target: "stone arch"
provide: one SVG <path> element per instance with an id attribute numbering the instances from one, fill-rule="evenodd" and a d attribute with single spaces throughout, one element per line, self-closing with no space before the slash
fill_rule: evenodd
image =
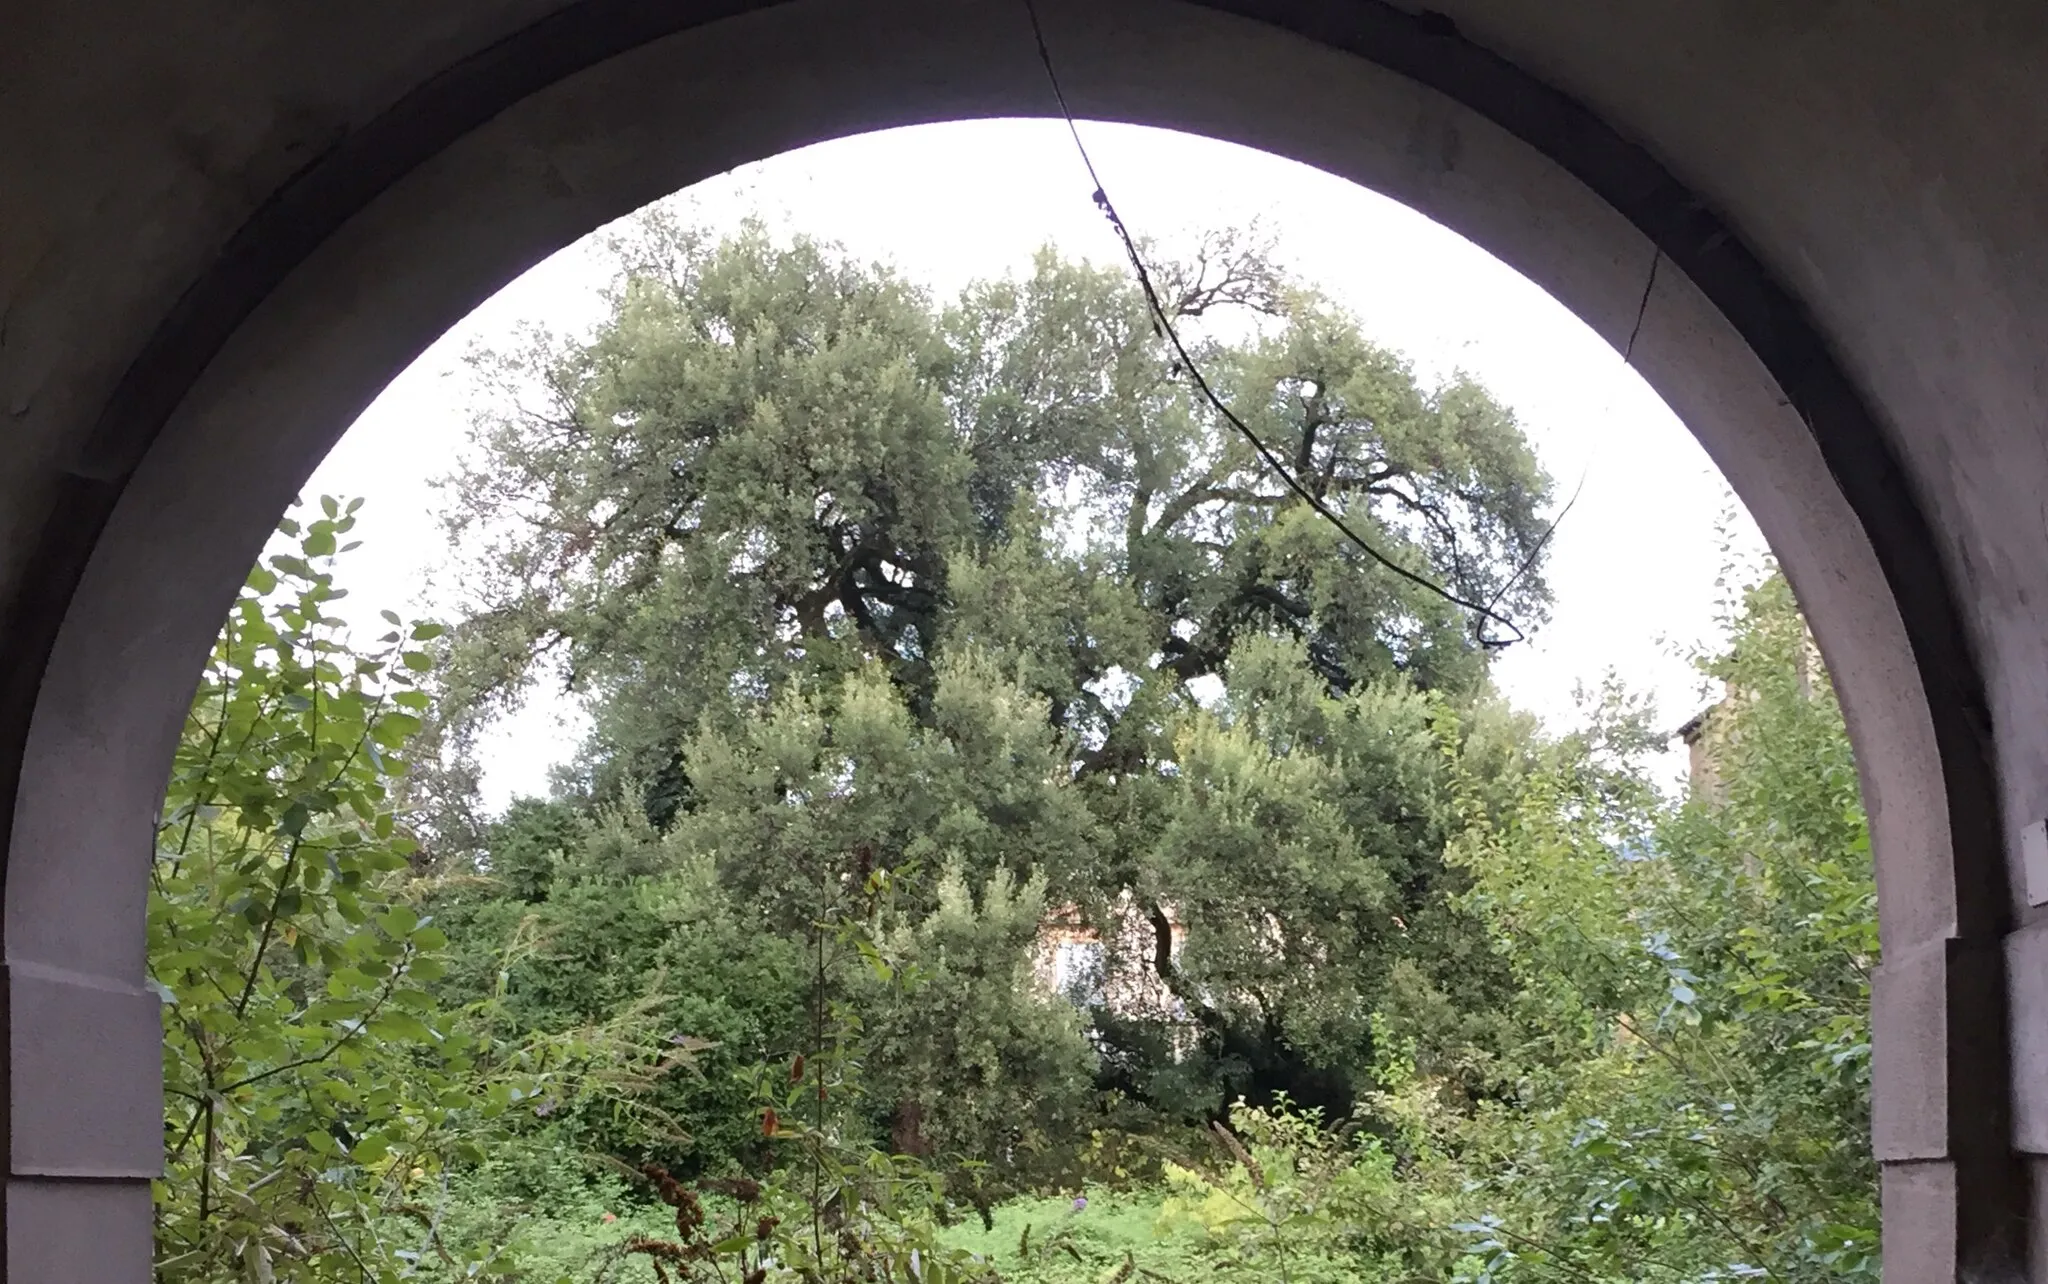
<path id="1" fill-rule="evenodd" d="M 369 397 L 433 338 L 526 266 L 605 220 L 732 165 L 836 135 L 921 121 L 1046 113 L 1051 104 L 1022 9 L 1001 0 L 718 0 L 669 6 L 581 0 L 456 63 L 338 141 L 265 201 L 155 330 L 81 444 L 33 558 L 7 649 L 10 679 L 0 711 L 15 771 L 5 888 L 8 1279 L 125 1281 L 147 1278 L 150 1177 L 161 1141 L 158 1014 L 142 978 L 142 906 L 153 816 L 198 662 L 273 518 Z M 1837 677 L 1857 744 L 1877 852 L 1886 961 L 1879 989 L 1875 1141 L 1885 1169 L 1887 1271 L 1904 1280 L 2017 1270 L 2028 1197 L 2011 1153 L 2004 949 L 2012 916 L 1985 690 L 1934 535 L 1885 433 L 1798 305 L 1705 203 L 1586 108 L 1461 35 L 1447 20 L 1366 0 L 1045 0 L 1045 21 L 1077 112 L 1207 134 L 1307 161 L 1394 197 L 1474 240 L 1546 288 L 1619 347 L 1641 321 L 1634 363 L 1703 441 L 1778 550 Z"/>

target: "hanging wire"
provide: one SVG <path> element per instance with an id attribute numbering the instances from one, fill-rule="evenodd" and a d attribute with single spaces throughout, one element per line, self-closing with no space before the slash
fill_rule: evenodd
<path id="1" fill-rule="evenodd" d="M 1424 590 L 1473 615 L 1473 639 L 1485 650 L 1499 650 L 1526 640 L 1527 634 L 1511 619 L 1495 610 L 1501 599 L 1531 569 L 1561 519 L 1577 501 L 1577 493 L 1551 523 L 1514 574 L 1482 605 L 1400 564 L 1354 530 L 1345 519 L 1295 477 L 1269 445 L 1220 398 L 1186 348 L 1155 287 L 1136 240 L 1115 207 L 1084 142 L 1054 66 L 1034 0 L 1022 0 L 1032 27 L 1037 53 L 1062 116 L 1093 187 L 1093 200 L 1120 240 L 1156 328 L 1205 401 L 1249 443 L 1267 467 L 1289 489 L 1374 562 Z M 1489 621 L 1513 633 L 1511 637 L 1491 636 L 1485 630 Z"/>

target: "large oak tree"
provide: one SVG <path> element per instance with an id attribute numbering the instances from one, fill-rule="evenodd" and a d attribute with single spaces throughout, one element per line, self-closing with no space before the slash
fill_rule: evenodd
<path id="1" fill-rule="evenodd" d="M 1512 756 L 1518 727 L 1489 704 L 1485 647 L 1470 612 L 1369 558 L 1271 472 L 1170 353 L 1128 274 L 1042 252 L 1024 276 L 977 283 L 943 304 L 892 270 L 751 225 L 723 237 L 654 213 L 621 239 L 611 311 L 593 333 L 479 358 L 491 382 L 467 467 L 448 486 L 450 527 L 470 550 L 471 611 L 454 631 L 447 705 L 457 718 L 486 716 L 555 658 L 594 716 L 571 795 L 584 806 L 631 804 L 775 932 L 801 937 L 821 864 L 852 853 L 887 870 L 917 871 L 904 940 L 920 919 L 1022 886 L 1095 922 L 1177 997 L 1178 1016 L 1097 1015 L 1100 1080 L 1165 1110 L 1209 1111 L 1240 1090 L 1344 1102 L 1371 1061 L 1372 1016 L 1396 970 L 1459 976 L 1464 994 L 1498 982 L 1474 932 L 1448 907 L 1449 752 Z M 1221 232 L 1153 265 L 1162 304 L 1209 384 L 1324 505 L 1415 575 L 1531 626 L 1548 602 L 1539 567 L 1550 488 L 1510 410 L 1462 376 L 1429 386 L 1339 307 L 1280 270 L 1255 237 Z M 1000 1155 L 1020 1122 L 1014 1072 L 1047 1027 L 1021 1015 L 981 1042 L 966 1076 L 921 1086 L 904 1063 L 893 1087 L 927 1127 L 965 1150 Z M 917 1048 L 948 1034 L 895 1014 L 888 1047 Z M 987 961 L 952 982 L 1014 991 L 1017 969 Z"/>

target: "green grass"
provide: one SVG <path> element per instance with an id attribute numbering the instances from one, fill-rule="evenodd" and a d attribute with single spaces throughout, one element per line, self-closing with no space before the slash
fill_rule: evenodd
<path id="1" fill-rule="evenodd" d="M 1200 1280 L 1207 1272 L 1199 1260 L 1204 1234 L 1199 1228 L 1179 1227 L 1162 1232 L 1158 1224 L 1163 1196 L 1157 1191 L 1126 1195 L 1091 1190 L 1086 1208 L 1075 1212 L 1072 1198 L 1020 1199 L 993 1209 L 994 1229 L 985 1229 L 979 1218 L 971 1218 L 947 1231 L 943 1237 L 949 1245 L 974 1253 L 1016 1284 L 1091 1284 L 1115 1277 L 1128 1258 L 1133 1263 L 1132 1279 Z"/>

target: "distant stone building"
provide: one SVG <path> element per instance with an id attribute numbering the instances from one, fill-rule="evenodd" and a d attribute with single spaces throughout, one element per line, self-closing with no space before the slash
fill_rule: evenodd
<path id="1" fill-rule="evenodd" d="M 1745 693 L 1724 683 L 1722 697 L 1681 726 L 1676 733 L 1688 751 L 1688 795 L 1714 806 L 1726 800 L 1725 783 L 1720 775 L 1718 759 L 1728 735 L 1728 711 L 1735 702 L 1745 697 Z M 1816 641 L 1807 629 L 1797 658 L 1799 691 L 1803 698 L 1812 699 L 1815 679 L 1825 672 Z"/>
<path id="2" fill-rule="evenodd" d="M 1120 1016 L 1186 1020 L 1185 1007 L 1161 978 L 1155 965 L 1157 945 L 1153 924 L 1126 892 L 1113 910 L 1117 925 L 1113 951 L 1097 929 L 1085 922 L 1075 905 L 1061 906 L 1039 930 L 1033 961 L 1034 976 L 1041 987 L 1086 1008 L 1100 1006 Z M 1170 934 L 1169 958 L 1177 958 L 1187 932 L 1169 907 L 1166 911 Z"/>
<path id="3" fill-rule="evenodd" d="M 1718 724 L 1725 724 L 1724 709 L 1728 699 L 1724 699 L 1703 710 L 1679 728 L 1677 735 L 1686 747 L 1688 758 L 1687 778 L 1688 796 L 1713 805 L 1725 800 L 1725 789 L 1717 771 L 1716 752 L 1720 737 Z"/>

